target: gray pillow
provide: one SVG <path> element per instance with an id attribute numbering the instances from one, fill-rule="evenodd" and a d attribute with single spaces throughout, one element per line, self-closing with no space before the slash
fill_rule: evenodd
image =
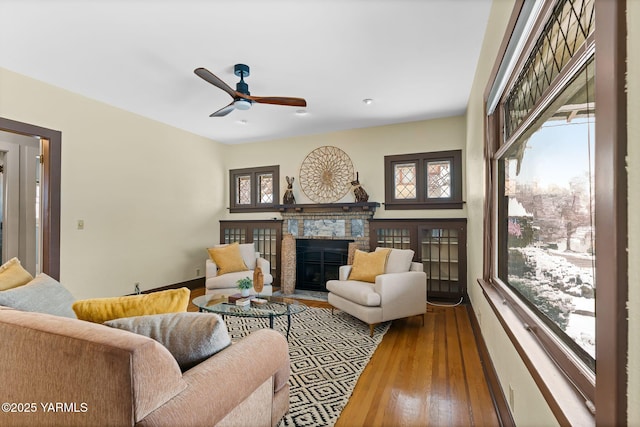
<path id="1" fill-rule="evenodd" d="M 212 313 L 204 313 L 182 312 L 175 313 L 139 316 L 115 319 L 103 323 L 108 326 L 125 330 L 152 338 L 167 348 L 177 361 L 182 371 L 189 369 L 230 345 L 231 341 L 226 325 L 219 315 Z"/>
<path id="2" fill-rule="evenodd" d="M 43 313 L 72 318 L 77 318 L 72 308 L 75 299 L 69 291 L 57 281 L 44 273 L 40 273 L 32 280 L 25 285 L 0 292 L 0 305 L 2 305 L 25 311 Z"/>

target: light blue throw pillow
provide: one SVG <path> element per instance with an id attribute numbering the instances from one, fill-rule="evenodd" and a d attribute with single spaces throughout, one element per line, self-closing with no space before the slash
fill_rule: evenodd
<path id="1" fill-rule="evenodd" d="M 72 318 L 77 318 L 72 308 L 75 299 L 71 293 L 62 285 L 57 281 L 46 274 L 40 273 L 32 280 L 25 285 L 0 292 L 0 305 L 5 306 L 24 311 L 45 313 L 60 316 Z"/>

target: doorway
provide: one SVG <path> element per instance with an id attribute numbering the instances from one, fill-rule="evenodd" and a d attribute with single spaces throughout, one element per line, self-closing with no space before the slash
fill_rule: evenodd
<path id="1" fill-rule="evenodd" d="M 33 253 L 37 252 L 41 255 L 38 260 L 39 270 L 57 280 L 60 280 L 60 203 L 61 171 L 61 132 L 54 130 L 30 124 L 16 121 L 0 117 L 0 130 L 10 134 L 19 135 L 36 139 L 39 143 L 40 150 L 39 183 L 39 206 L 38 210 L 41 214 L 38 221 L 39 227 L 36 232 L 36 237 L 29 240 L 40 246 L 32 249 Z M 25 159 L 29 159 L 30 155 L 25 155 Z"/>
<path id="2" fill-rule="evenodd" d="M 18 258 L 25 269 L 34 276 L 41 272 L 40 193 L 40 185 L 41 169 L 40 160 L 41 142 L 39 138 L 0 131 L 0 258 L 3 263 L 14 257 Z"/>

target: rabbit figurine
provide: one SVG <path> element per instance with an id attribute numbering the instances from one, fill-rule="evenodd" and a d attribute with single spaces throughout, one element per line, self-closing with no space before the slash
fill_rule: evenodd
<path id="1" fill-rule="evenodd" d="M 290 177 L 286 176 L 286 179 L 288 186 L 283 197 L 283 204 L 286 205 L 292 205 L 296 203 L 295 198 L 293 192 L 293 187 L 294 177 L 288 178 Z"/>
<path id="2" fill-rule="evenodd" d="M 358 203 L 363 202 L 367 202 L 369 197 L 367 193 L 364 189 L 359 182 L 359 174 L 357 171 L 355 181 L 351 181 L 351 185 L 354 187 L 353 190 L 355 198 L 355 202 Z"/>

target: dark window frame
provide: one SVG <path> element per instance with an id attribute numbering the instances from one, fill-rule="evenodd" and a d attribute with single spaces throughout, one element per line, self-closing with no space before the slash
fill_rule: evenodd
<path id="1" fill-rule="evenodd" d="M 441 151 L 385 156 L 385 210 L 432 209 L 462 209 L 463 205 L 462 194 L 462 150 Z M 436 161 L 451 161 L 451 196 L 446 198 L 427 198 L 427 188 L 426 163 Z M 395 180 L 394 165 L 401 163 L 416 163 L 416 199 L 395 199 Z"/>
<path id="2" fill-rule="evenodd" d="M 595 0 L 595 21 L 596 69 L 595 94 L 597 107 L 596 148 L 596 221 L 595 234 L 599 253 L 607 254 L 596 258 L 596 282 L 598 286 L 598 296 L 596 302 L 596 361 L 595 384 L 587 390 L 575 381 L 570 371 L 580 376 L 579 368 L 571 368 L 571 360 L 563 351 L 545 349 L 542 340 L 553 342 L 539 333 L 545 329 L 538 326 L 528 310 L 498 277 L 496 253 L 497 242 L 495 226 L 496 204 L 495 186 L 499 176 L 494 156 L 500 149 L 504 123 L 498 109 L 487 117 L 485 155 L 487 159 L 485 215 L 484 224 L 484 262 L 483 277 L 478 281 L 488 302 L 522 359 L 560 424 L 571 424 L 572 414 L 581 406 L 586 410 L 586 405 L 574 405 L 571 409 L 562 405 L 574 396 L 580 403 L 590 399 L 595 405 L 596 412 L 592 419 L 596 425 L 627 425 L 627 394 L 628 314 L 626 303 L 628 293 L 627 218 L 627 203 L 625 159 L 627 143 L 626 124 L 627 120 L 625 82 L 626 66 L 626 18 L 624 2 L 612 2 L 605 0 Z M 485 94 L 485 105 L 491 87 L 494 83 L 506 44 L 515 26 L 512 18 Z M 517 2 L 512 17 L 517 15 L 524 2 Z M 545 6 L 547 13 L 557 2 L 550 1 Z M 566 375 L 565 383 L 558 380 Z"/>
<path id="3" fill-rule="evenodd" d="M 229 169 L 230 213 L 251 212 L 267 212 L 276 210 L 275 206 L 278 204 L 279 192 L 279 165 L 266 166 L 249 168 L 235 169 Z M 248 205 L 241 205 L 236 202 L 238 189 L 236 186 L 236 177 L 244 175 L 249 175 L 251 180 L 251 203 Z M 273 199 L 272 203 L 259 203 L 260 198 L 258 182 L 258 175 L 271 174 L 273 181 Z"/>

